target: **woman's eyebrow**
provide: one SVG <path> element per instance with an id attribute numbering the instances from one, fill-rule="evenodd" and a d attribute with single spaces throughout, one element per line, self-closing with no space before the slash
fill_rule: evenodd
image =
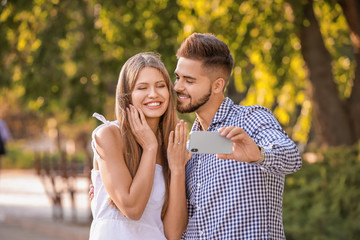
<path id="1" fill-rule="evenodd" d="M 141 85 L 139 84 L 148 85 L 151 84 L 147 81 L 141 81 L 139 82 L 138 82 L 134 85 Z M 157 81 L 156 80 L 155 84 L 161 83 L 165 83 L 167 82 L 163 79 L 161 79 Z"/>

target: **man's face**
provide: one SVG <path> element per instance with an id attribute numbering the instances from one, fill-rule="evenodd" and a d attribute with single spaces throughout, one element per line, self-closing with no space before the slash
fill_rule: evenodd
<path id="1" fill-rule="evenodd" d="M 202 63 L 199 61 L 180 57 L 178 61 L 177 66 L 175 70 L 176 80 L 174 84 L 174 89 L 177 94 L 177 111 L 181 113 L 188 113 L 196 111 L 207 103 L 212 93 L 211 88 L 211 81 L 202 67 Z"/>

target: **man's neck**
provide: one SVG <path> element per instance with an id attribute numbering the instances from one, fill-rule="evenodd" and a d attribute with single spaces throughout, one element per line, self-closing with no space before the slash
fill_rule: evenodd
<path id="1" fill-rule="evenodd" d="M 221 105 L 225 98 L 224 96 L 220 97 L 209 99 L 209 100 L 206 104 L 201 107 L 195 112 L 198 119 L 200 123 L 202 132 L 203 131 L 206 131 L 209 127 L 213 118 Z"/>

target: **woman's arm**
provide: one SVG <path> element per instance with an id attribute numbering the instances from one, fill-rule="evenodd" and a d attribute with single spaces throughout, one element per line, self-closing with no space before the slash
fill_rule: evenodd
<path id="1" fill-rule="evenodd" d="M 171 132 L 169 138 L 168 154 L 169 168 L 171 172 L 169 192 L 169 204 L 163 220 L 165 232 L 167 239 L 180 239 L 182 234 L 185 230 L 187 225 L 188 217 L 185 184 L 185 166 L 187 162 L 191 157 L 191 154 L 188 153 L 186 149 L 187 133 L 187 124 L 182 121 L 176 126 L 175 132 Z"/>
<path id="2" fill-rule="evenodd" d="M 100 158 L 98 162 L 101 176 L 105 187 L 111 198 L 115 204 L 126 217 L 136 220 L 140 219 L 143 213 L 150 196 L 153 184 L 158 145 L 155 135 L 147 124 L 144 116 L 140 112 L 140 119 L 136 113 L 128 120 L 136 122 L 131 123 L 131 127 L 138 142 L 142 146 L 143 151 L 138 169 L 134 178 L 132 178 L 124 159 L 123 144 L 121 134 L 117 126 L 113 125 L 108 125 L 102 128 L 96 133 L 95 138 L 97 142 L 97 148 Z"/>

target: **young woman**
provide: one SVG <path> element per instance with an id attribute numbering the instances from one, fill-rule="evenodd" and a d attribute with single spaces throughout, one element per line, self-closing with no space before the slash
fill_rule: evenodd
<path id="1" fill-rule="evenodd" d="M 157 239 L 179 239 L 187 224 L 187 211 L 185 189 L 185 166 L 191 155 L 186 151 L 187 131 L 187 125 L 182 121 L 178 122 L 175 107 L 171 81 L 168 72 L 158 56 L 153 53 L 139 53 L 129 59 L 121 69 L 116 91 L 116 113 L 117 121 L 110 122 L 100 115 L 95 113 L 94 116 L 105 123 L 95 129 L 92 135 L 92 145 L 94 153 L 94 168 L 91 175 L 94 188 L 94 196 L 91 203 L 91 208 L 94 219 L 90 231 L 90 239 Z"/>

